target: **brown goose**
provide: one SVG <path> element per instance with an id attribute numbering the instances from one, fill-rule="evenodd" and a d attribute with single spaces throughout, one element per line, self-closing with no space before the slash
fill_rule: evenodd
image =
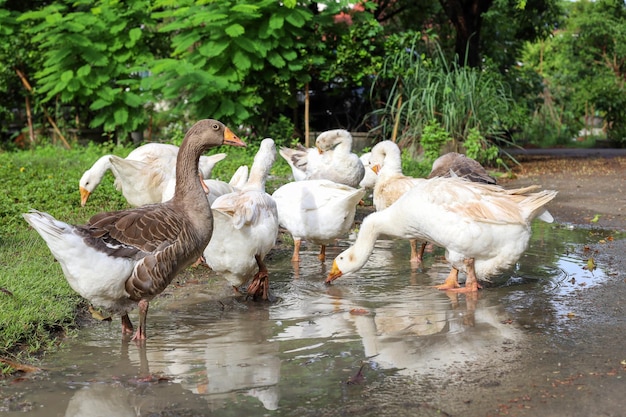
<path id="1" fill-rule="evenodd" d="M 477 161 L 462 154 L 454 152 L 450 152 L 441 156 L 435 160 L 428 178 L 457 176 L 465 178 L 473 182 L 492 184 L 496 184 L 496 179 L 490 176 L 483 166 Z"/>
<path id="2" fill-rule="evenodd" d="M 210 240 L 213 230 L 212 211 L 198 176 L 198 165 L 201 154 L 211 147 L 226 144 L 237 146 L 246 146 L 231 130 L 219 121 L 207 119 L 198 122 L 188 131 L 179 150 L 176 162 L 176 186 L 174 197 L 169 201 L 126 210 L 96 214 L 84 225 L 70 225 L 55 219 L 49 214 L 33 210 L 23 215 L 27 222 L 40 234 L 59 263 L 71 287 L 90 302 L 121 315 L 123 333 L 133 333 L 133 327 L 127 314 L 135 305 L 139 305 L 139 326 L 132 339 L 141 340 L 146 339 L 146 317 L 150 300 L 163 291 L 175 276 L 179 272 L 198 259 Z"/>

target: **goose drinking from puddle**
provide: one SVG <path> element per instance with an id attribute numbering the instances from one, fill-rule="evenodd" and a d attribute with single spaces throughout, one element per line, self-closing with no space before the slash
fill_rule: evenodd
<path id="1" fill-rule="evenodd" d="M 105 155 L 101 157 L 84 173 L 79 181 L 79 188 L 81 200 L 81 206 L 85 206 L 89 197 L 100 183 L 107 171 L 111 170 L 116 177 L 115 184 L 116 188 L 122 192 L 133 207 L 160 202 L 162 190 L 169 179 L 174 177 L 175 162 L 180 148 L 174 145 L 161 143 L 148 143 L 133 150 L 125 159 L 112 155 Z M 215 164 L 226 157 L 225 152 L 208 156 L 202 155 L 199 160 L 199 172 L 204 179 L 209 179 Z M 125 191 L 124 186 L 130 188 Z"/>
<path id="2" fill-rule="evenodd" d="M 544 206 L 556 196 L 557 192 L 552 190 L 536 191 L 538 187 L 534 186 L 511 190 L 492 185 L 472 182 L 458 177 L 423 179 L 388 208 L 371 214 L 364 219 L 354 244 L 335 258 L 326 282 L 330 283 L 344 274 L 356 271 L 363 267 L 374 248 L 374 244 L 381 234 L 401 238 L 426 240 L 446 249 L 446 258 L 456 270 L 464 270 L 467 275 L 465 288 L 448 288 L 460 292 L 476 292 L 479 287 L 478 280 L 487 280 L 492 276 L 516 262 L 527 248 L 531 234 L 531 221 L 538 217 L 545 221 L 552 221 Z"/>
<path id="3" fill-rule="evenodd" d="M 91 303 L 121 315 L 122 334 L 133 333 L 133 326 L 127 313 L 138 304 L 139 310 L 139 326 L 133 337 L 133 341 L 146 339 L 146 318 L 150 300 L 162 292 L 179 272 L 198 259 L 211 238 L 213 230 L 212 212 L 207 197 L 198 177 L 198 166 L 200 155 L 210 148 L 224 144 L 239 146 L 246 146 L 230 129 L 217 120 L 206 119 L 198 122 L 187 132 L 176 158 L 176 188 L 173 198 L 166 202 L 125 210 L 95 214 L 85 225 L 70 225 L 55 219 L 49 214 L 33 210 L 23 215 L 27 222 L 40 234 L 59 263 L 71 287 Z"/>

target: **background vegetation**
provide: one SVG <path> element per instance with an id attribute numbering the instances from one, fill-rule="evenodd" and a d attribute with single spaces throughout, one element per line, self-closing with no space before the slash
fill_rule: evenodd
<path id="1" fill-rule="evenodd" d="M 625 142 L 624 85 L 626 6 L 618 0 L 563 2 L 559 0 L 430 0 L 423 2 L 378 0 L 365 2 L 245 0 L 203 1 L 140 0 L 131 3 L 114 0 L 0 0 L 0 131 L 4 148 L 52 139 L 67 147 L 88 140 L 119 142 L 169 141 L 198 118 L 215 117 L 232 126 L 240 126 L 250 138 L 261 138 L 285 116 L 292 124 L 279 132 L 278 142 L 304 141 L 306 113 L 313 131 L 339 127 L 372 132 L 373 141 L 392 137 L 421 156 L 423 126 L 434 121 L 451 134 L 451 148 L 462 149 L 471 128 L 480 139 L 475 155 L 484 162 L 495 162 L 495 148 L 520 142 L 541 145 L 568 145 L 584 127 L 594 137 L 607 137 L 616 146 Z M 311 100 L 308 114 L 303 107 L 306 95 Z"/>

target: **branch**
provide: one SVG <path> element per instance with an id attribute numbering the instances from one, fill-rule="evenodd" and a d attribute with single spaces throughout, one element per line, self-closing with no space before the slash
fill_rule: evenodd
<path id="1" fill-rule="evenodd" d="M 54 130 L 59 136 L 64 145 L 67 149 L 71 149 L 70 145 L 65 138 L 54 121 L 50 116 L 47 110 L 44 106 L 40 106 L 49 122 L 52 126 Z M 16 68 L 15 70 L 17 74 L 21 80 L 23 84 L 29 93 L 32 93 L 32 88 L 25 76 L 20 70 Z"/>

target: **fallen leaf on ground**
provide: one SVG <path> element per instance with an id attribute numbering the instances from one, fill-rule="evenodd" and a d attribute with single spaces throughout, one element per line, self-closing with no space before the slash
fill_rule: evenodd
<path id="1" fill-rule="evenodd" d="M 596 269 L 596 264 L 593 257 L 589 257 L 587 261 L 587 265 L 582 268 L 588 270 L 591 272 Z"/>
<path id="2" fill-rule="evenodd" d="M 112 321 L 112 317 L 111 316 L 105 317 L 98 311 L 96 310 L 91 306 L 89 306 L 89 311 L 94 319 L 101 321 Z"/>
<path id="3" fill-rule="evenodd" d="M 358 384 L 362 384 L 360 383 L 364 382 L 365 378 L 362 372 L 365 365 L 365 364 L 366 363 L 362 364 L 357 373 L 348 380 L 347 383 L 349 385 Z"/>
<path id="4" fill-rule="evenodd" d="M 150 374 L 145 376 L 134 378 L 129 379 L 127 383 L 136 384 L 156 384 L 164 382 L 167 382 L 171 380 L 171 378 L 167 376 L 154 374 Z"/>

